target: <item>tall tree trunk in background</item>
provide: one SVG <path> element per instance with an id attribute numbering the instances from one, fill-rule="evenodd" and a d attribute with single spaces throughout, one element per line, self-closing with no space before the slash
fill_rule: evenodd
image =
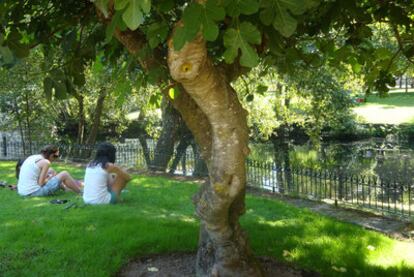
<path id="1" fill-rule="evenodd" d="M 179 142 L 177 147 L 176 148 L 174 157 L 173 161 L 169 170 L 169 173 L 173 174 L 176 170 L 179 163 L 186 154 L 187 149 L 190 145 L 193 138 L 190 131 L 188 129 L 188 133 L 181 133 Z"/>
<path id="2" fill-rule="evenodd" d="M 25 110 L 26 116 L 26 123 L 27 137 L 29 144 L 29 153 L 32 154 L 33 154 L 32 143 L 31 124 L 30 118 L 31 112 L 29 101 L 28 91 L 26 89 L 24 93 L 25 99 L 25 106 L 26 112 Z"/>
<path id="3" fill-rule="evenodd" d="M 180 116 L 173 106 L 166 98 L 164 95 L 162 106 L 163 106 L 162 121 L 162 129 L 161 134 L 157 142 L 154 152 L 154 158 L 149 169 L 159 171 L 165 171 L 171 158 L 173 155 L 175 142 L 177 138 L 177 133 L 180 123 Z"/>
<path id="4" fill-rule="evenodd" d="M 94 115 L 93 120 L 92 127 L 87 138 L 85 142 L 87 145 L 91 145 L 95 144 L 101 121 L 102 112 L 103 112 L 104 103 L 106 95 L 106 90 L 102 89 L 97 100 L 96 107 L 94 111 Z"/>
<path id="5" fill-rule="evenodd" d="M 192 176 L 197 177 L 207 177 L 208 175 L 208 170 L 207 166 L 205 162 L 200 155 L 200 152 L 197 144 L 193 143 L 191 145 L 193 149 L 194 157 L 195 161 L 194 170 Z"/>
<path id="6" fill-rule="evenodd" d="M 275 161 L 277 165 L 277 181 L 280 193 L 284 193 L 287 188 L 288 193 L 289 192 L 293 191 L 293 181 L 289 154 L 290 146 L 290 127 L 287 123 L 283 123 L 277 130 L 277 136 L 272 135 L 271 140 L 273 145 L 275 157 Z M 283 111 L 279 110 L 279 108 L 285 109 L 289 109 L 290 103 L 290 98 L 287 94 L 287 90 L 285 86 L 280 83 L 278 83 L 277 87 L 281 95 L 284 95 L 284 97 L 282 105 L 275 105 L 276 119 L 283 122 L 285 120 L 282 115 Z"/>
<path id="7" fill-rule="evenodd" d="M 140 111 L 138 118 L 139 129 L 138 134 L 138 138 L 142 148 L 147 168 L 150 166 L 151 162 L 150 151 L 146 140 L 148 136 L 148 134 L 144 127 L 141 123 L 144 119 L 145 117 L 145 113 L 144 111 Z"/>
<path id="8" fill-rule="evenodd" d="M 139 135 L 138 138 L 140 143 L 143 150 L 145 161 L 148 169 L 151 164 L 152 160 L 151 162 L 150 150 L 149 150 L 147 142 L 145 137 L 141 135 Z"/>
<path id="9" fill-rule="evenodd" d="M 84 99 L 85 98 L 81 95 L 79 95 L 75 96 L 75 97 L 78 103 L 78 114 L 79 120 L 78 124 L 77 141 L 78 144 L 83 144 L 84 142 L 85 121 Z"/>
<path id="10" fill-rule="evenodd" d="M 26 156 L 27 153 L 26 152 L 25 135 L 24 132 L 23 124 L 20 111 L 19 110 L 19 109 L 16 98 L 15 97 L 13 102 L 14 106 L 14 112 L 16 113 L 16 117 L 18 122 L 19 132 L 20 132 L 22 145 L 23 151 L 23 156 Z"/>
<path id="11" fill-rule="evenodd" d="M 177 141 L 180 141 L 179 142 L 175 150 L 175 153 L 174 158 L 169 170 L 169 173 L 173 174 L 177 168 L 178 165 L 180 161 L 183 163 L 183 167 L 185 167 L 186 159 L 187 148 L 189 147 L 194 140 L 194 138 L 191 132 L 188 128 L 185 123 L 181 118 L 181 115 L 180 118 L 180 122 L 179 127 L 177 131 Z"/>
<path id="12" fill-rule="evenodd" d="M 249 247 L 246 236 L 239 225 L 239 218 L 245 211 L 244 200 L 245 196 L 246 178 L 245 159 L 249 152 L 248 143 L 247 113 L 242 107 L 235 92 L 222 72 L 216 69 L 207 55 L 206 42 L 199 36 L 194 40 L 186 44 L 180 51 L 175 51 L 170 40 L 168 62 L 171 76 L 184 87 L 185 91 L 203 113 L 210 125 L 211 133 L 205 133 L 206 138 L 211 139 L 211 151 L 206 158 L 209 171 L 209 182 L 204 185 L 194 199 L 197 214 L 201 220 L 200 235 L 196 269 L 198 276 L 262 276 L 261 271 Z M 178 108 L 190 129 L 197 138 L 203 131 L 198 126 L 189 124 L 185 115 L 189 110 L 186 104 Z M 207 147 L 201 143 L 201 149 Z"/>

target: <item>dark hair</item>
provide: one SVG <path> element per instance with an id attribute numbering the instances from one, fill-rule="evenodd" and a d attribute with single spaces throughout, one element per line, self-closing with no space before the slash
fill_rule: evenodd
<path id="1" fill-rule="evenodd" d="M 59 150 L 58 146 L 54 145 L 47 145 L 43 147 L 40 152 L 47 160 L 50 156 L 50 155 L 55 154 Z"/>
<path id="2" fill-rule="evenodd" d="M 22 158 L 18 160 L 16 164 L 16 179 L 19 179 L 20 170 L 22 165 L 24 162 L 26 158 Z"/>
<path id="3" fill-rule="evenodd" d="M 113 163 L 115 162 L 116 158 L 116 149 L 114 145 L 110 143 L 106 142 L 105 142 L 98 144 L 96 152 L 95 157 L 89 164 L 88 167 L 93 167 L 99 165 L 103 168 L 105 168 L 108 162 Z"/>

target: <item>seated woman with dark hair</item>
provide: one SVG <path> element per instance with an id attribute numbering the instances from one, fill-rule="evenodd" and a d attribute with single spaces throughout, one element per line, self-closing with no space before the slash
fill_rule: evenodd
<path id="1" fill-rule="evenodd" d="M 50 195 L 57 191 L 60 188 L 67 188 L 77 193 L 80 193 L 80 187 L 77 181 L 75 181 L 69 173 L 65 171 L 58 173 L 54 172 L 50 167 L 51 163 L 59 157 L 59 148 L 54 145 L 47 145 L 42 149 L 40 154 L 30 156 L 24 160 L 19 170 L 15 167 L 19 177 L 17 187 L 18 193 L 23 196 L 45 196 Z"/>
<path id="2" fill-rule="evenodd" d="M 95 157 L 88 165 L 85 172 L 84 187 L 83 199 L 86 204 L 107 204 L 111 203 L 114 204 L 119 200 L 121 192 L 124 189 L 131 178 L 129 174 L 122 168 L 114 164 L 116 157 L 116 147 L 110 143 L 102 143 L 97 147 L 97 151 Z"/>

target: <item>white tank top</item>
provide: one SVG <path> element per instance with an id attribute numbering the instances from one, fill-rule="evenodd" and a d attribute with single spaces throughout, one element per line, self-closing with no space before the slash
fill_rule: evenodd
<path id="1" fill-rule="evenodd" d="M 18 193 L 23 196 L 26 196 L 40 189 L 41 186 L 37 183 L 40 175 L 40 167 L 35 163 L 45 158 L 41 155 L 32 155 L 27 158 L 22 165 L 20 171 L 18 183 L 17 185 Z"/>
<path id="2" fill-rule="evenodd" d="M 110 203 L 111 195 L 108 190 L 109 178 L 109 173 L 99 165 L 92 167 L 87 167 L 85 173 L 84 186 L 83 199 L 85 203 L 90 204 L 106 204 Z"/>

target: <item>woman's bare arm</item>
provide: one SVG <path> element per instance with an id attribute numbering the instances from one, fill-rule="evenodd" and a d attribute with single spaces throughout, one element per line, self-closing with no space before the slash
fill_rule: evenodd
<path id="1" fill-rule="evenodd" d="M 47 182 L 48 178 L 47 179 L 48 172 L 49 166 L 50 168 L 50 163 L 48 160 L 44 159 L 39 161 L 38 160 L 37 165 L 40 167 L 41 171 L 39 176 L 38 183 L 41 187 L 42 186 Z"/>
<path id="2" fill-rule="evenodd" d="M 106 168 L 106 170 L 110 173 L 114 173 L 118 176 L 119 176 L 126 181 L 127 181 L 131 180 L 131 176 L 122 168 L 116 165 L 111 163 L 107 163 Z"/>

